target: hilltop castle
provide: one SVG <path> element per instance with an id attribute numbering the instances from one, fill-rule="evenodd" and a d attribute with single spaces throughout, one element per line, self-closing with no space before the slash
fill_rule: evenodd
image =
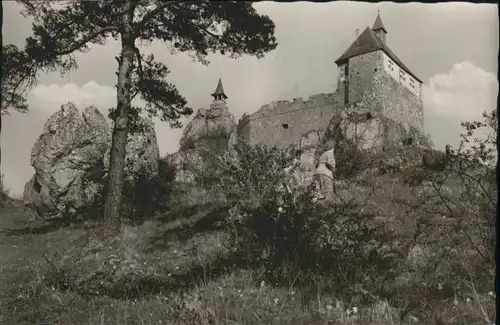
<path id="1" fill-rule="evenodd" d="M 386 43 L 387 31 L 378 13 L 373 28 L 367 27 L 335 62 L 338 67 L 337 90 L 332 94 L 319 94 L 311 96 L 305 101 L 301 98 L 295 98 L 292 102 L 285 100 L 277 101 L 267 105 L 263 105 L 260 110 L 252 114 L 243 116 L 238 123 L 237 132 L 239 141 L 245 141 L 251 145 L 260 144 L 282 148 L 299 144 L 303 136 L 313 131 L 322 134 L 333 116 L 345 108 L 363 109 L 369 111 L 371 115 L 388 119 L 400 126 L 408 133 L 423 133 L 423 117 L 422 82 L 390 49 Z M 389 131 L 379 130 L 375 133 L 388 132 Z"/>
<path id="2" fill-rule="evenodd" d="M 306 164 L 314 165 L 315 147 L 328 137 L 337 116 L 346 123 L 338 124 L 345 136 L 351 139 L 355 136 L 364 140 L 360 147 L 384 151 L 399 145 L 411 146 L 418 145 L 423 133 L 423 119 L 422 82 L 389 48 L 386 43 L 387 31 L 378 13 L 373 28 L 367 27 L 335 62 L 338 67 L 338 85 L 335 93 L 312 95 L 305 101 L 301 98 L 296 98 L 292 101 L 278 101 L 262 106 L 260 110 L 250 115 L 246 114 L 236 123 L 226 104 L 227 96 L 224 91 L 221 78 L 212 94 L 213 102 L 208 109 L 200 109 L 184 130 L 180 143 L 180 151 L 172 156 L 184 173 L 179 173 L 179 179 L 188 179 L 190 174 L 188 165 L 196 166 L 207 159 L 202 157 L 204 152 L 211 156 L 216 152 L 228 149 L 240 142 L 246 142 L 251 145 L 261 144 L 282 149 L 292 148 L 301 150 L 301 158 Z"/>

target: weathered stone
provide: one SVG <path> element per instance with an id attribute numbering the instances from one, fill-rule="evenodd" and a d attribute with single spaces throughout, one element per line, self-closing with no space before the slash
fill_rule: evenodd
<path id="1" fill-rule="evenodd" d="M 185 150 L 179 151 L 169 156 L 176 171 L 175 178 L 175 182 L 185 183 L 189 183 L 194 182 L 197 174 L 198 174 L 200 166 L 203 166 L 203 160 L 200 154 L 200 152 L 194 149 L 189 150 Z"/>
<path id="2" fill-rule="evenodd" d="M 127 179 L 131 179 L 135 175 L 141 173 L 150 176 L 154 176 L 158 174 L 158 169 L 159 151 L 156 134 L 153 121 L 148 118 L 139 117 L 137 124 L 141 127 L 141 132 L 130 133 L 128 136 L 125 161 L 125 174 Z M 109 170 L 110 160 L 110 154 L 111 146 L 109 146 L 104 156 L 104 165 L 106 170 Z M 110 142 L 111 140 L 111 131 L 108 135 Z"/>
<path id="3" fill-rule="evenodd" d="M 246 116 L 245 119 L 240 120 L 238 135 L 239 140 L 254 145 L 259 143 L 264 144 L 270 147 L 275 146 L 281 149 L 285 148 L 291 145 L 299 146 L 302 136 L 311 131 L 315 131 L 322 134 L 334 114 L 341 109 L 335 105 L 335 94 L 323 94 L 307 101 L 282 102 L 273 106 L 266 105 L 260 110 L 252 114 Z"/>
<path id="4" fill-rule="evenodd" d="M 295 177 L 300 185 L 306 186 L 312 182 L 313 176 L 315 169 L 315 156 L 316 148 L 309 148 L 301 151 L 300 158 L 300 165 L 299 169 L 295 173 Z"/>
<path id="5" fill-rule="evenodd" d="M 298 144 L 301 139 L 301 135 L 313 130 L 323 133 L 332 118 L 343 110 L 355 104 L 359 110 L 366 110 L 380 118 L 363 122 L 358 126 L 358 130 L 347 130 L 348 135 L 352 133 L 366 133 L 366 143 L 363 148 L 383 149 L 390 137 L 386 137 L 384 146 L 378 135 L 386 133 L 392 135 L 392 127 L 405 129 L 405 132 L 396 129 L 395 134 L 402 133 L 408 134 L 409 129 L 415 129 L 419 133 L 423 133 L 423 102 L 421 96 L 421 84 L 413 77 L 407 75 L 411 83 L 399 75 L 400 70 L 403 76 L 408 70 L 401 62 L 392 60 L 390 69 L 387 62 L 394 55 L 384 47 L 374 47 L 372 51 L 358 51 L 341 62 L 337 61 L 339 68 L 336 91 L 332 94 L 319 94 L 310 96 L 308 101 L 295 100 L 289 104 L 285 101 L 274 102 L 270 105 L 263 105 L 260 110 L 248 116 L 242 122 L 239 129 L 239 138 L 253 145 L 260 143 L 272 147 L 285 148 L 291 144 Z M 364 34 L 347 51 L 356 51 L 355 48 L 369 48 L 381 41 L 368 27 Z M 395 138 L 393 142 L 412 142 L 410 138 L 417 140 L 418 136 L 413 135 L 404 139 Z"/>
<path id="6" fill-rule="evenodd" d="M 111 130 L 107 118 L 94 107 L 87 107 L 81 114 L 71 102 L 62 106 L 61 110 L 52 115 L 45 124 L 44 129 L 33 147 L 31 157 L 31 163 L 35 170 L 35 174 L 30 181 L 26 184 L 23 197 L 25 205 L 37 211 L 39 216 L 45 219 L 57 218 L 75 214 L 94 202 L 103 185 L 103 181 L 109 167 L 109 154 L 111 146 Z M 146 132 L 131 135 L 127 144 L 126 167 L 126 176 L 131 176 L 141 171 L 153 176 L 158 173 L 158 164 L 159 154 L 154 127 L 152 121 L 145 119 L 138 119 Z"/>
<path id="7" fill-rule="evenodd" d="M 102 165 L 103 156 L 108 146 L 107 136 L 109 129 L 106 119 L 95 107 L 87 107 L 81 114 L 71 102 L 62 106 L 60 110 L 51 116 L 45 124 L 43 131 L 34 145 L 31 155 L 31 164 L 35 170 L 35 176 L 25 185 L 24 198 L 25 204 L 37 210 L 41 217 L 48 219 L 61 216 L 67 212 L 71 213 L 87 205 L 94 199 L 98 186 L 87 180 L 87 175 Z"/>
<path id="8" fill-rule="evenodd" d="M 205 142 L 206 144 L 213 142 L 208 140 L 214 139 L 215 143 L 219 139 L 223 139 L 222 143 L 227 146 L 229 139 L 236 128 L 236 124 L 233 115 L 229 113 L 228 109 L 224 102 L 220 101 L 217 101 L 210 106 L 210 109 L 199 109 L 193 120 L 189 122 L 184 130 L 183 135 L 180 141 L 180 145 L 181 149 L 191 149 L 196 147 Z"/>
<path id="9" fill-rule="evenodd" d="M 195 177 L 215 164 L 216 155 L 227 151 L 234 153 L 234 149 L 237 144 L 237 126 L 234 120 L 234 116 L 230 113 L 224 101 L 222 100 L 216 100 L 211 104 L 209 109 L 199 109 L 192 121 L 186 127 L 180 142 L 180 151 L 171 156 L 176 168 L 176 181 L 181 182 L 193 182 Z"/>

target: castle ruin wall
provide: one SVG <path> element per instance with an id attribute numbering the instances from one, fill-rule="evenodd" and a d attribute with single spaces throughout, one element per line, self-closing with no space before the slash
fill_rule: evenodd
<path id="1" fill-rule="evenodd" d="M 260 110 L 250 115 L 243 117 L 240 121 L 238 129 L 239 140 L 245 141 L 251 145 L 264 144 L 271 147 L 275 146 L 281 149 L 287 148 L 289 146 L 299 146 L 302 135 L 314 130 L 321 133 L 328 125 L 330 120 L 339 108 L 339 104 L 333 94 L 318 94 L 309 97 L 305 102 L 302 98 L 297 98 L 292 101 L 280 101 L 274 102 L 268 105 L 263 105 Z"/>
<path id="2" fill-rule="evenodd" d="M 250 115 L 246 115 L 239 121 L 238 132 L 238 141 L 245 141 L 251 145 L 262 144 L 269 146 L 275 146 L 282 149 L 291 145 L 298 146 L 302 135 L 314 130 L 322 133 L 328 125 L 332 117 L 345 106 L 345 90 L 346 84 L 348 97 L 347 104 L 370 110 L 373 114 L 393 121 L 401 126 L 407 132 L 411 132 L 411 128 L 421 133 L 423 132 L 423 103 L 421 97 L 421 84 L 415 79 L 411 79 L 408 74 L 397 72 L 403 70 L 392 61 L 391 68 L 387 66 L 389 61 L 384 52 L 380 50 L 363 54 L 349 59 L 348 68 L 347 84 L 339 77 L 337 90 L 332 94 L 319 94 L 311 96 L 305 101 L 301 98 L 296 98 L 292 101 L 279 100 L 267 105 L 263 105 L 260 110 Z M 372 142 L 379 142 L 380 136 L 394 138 L 392 142 L 398 142 L 400 131 L 387 129 L 387 122 L 382 125 L 372 125 L 366 130 Z M 339 69 L 339 75 L 345 67 L 344 63 Z"/>
<path id="3" fill-rule="evenodd" d="M 376 64 L 377 69 L 373 74 L 371 82 L 363 87 L 366 87 L 361 93 L 360 104 L 368 108 L 371 108 L 373 112 L 379 113 L 385 117 L 392 120 L 401 125 L 408 131 L 413 128 L 420 132 L 423 132 L 423 103 L 421 98 L 417 95 L 409 90 L 407 86 L 403 84 L 403 80 L 398 80 L 385 69 L 383 60 L 379 60 Z M 378 51 L 382 59 L 384 55 L 381 51 Z"/>

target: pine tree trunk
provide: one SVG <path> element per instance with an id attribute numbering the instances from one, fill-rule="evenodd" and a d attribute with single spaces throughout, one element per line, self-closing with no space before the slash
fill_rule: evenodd
<path id="1" fill-rule="evenodd" d="M 2 119 L 2 111 L 0 107 L 0 207 L 3 203 L 3 199 L 4 199 L 3 195 L 4 187 L 2 174 L 1 161 L 1 137 Z"/>
<path id="2" fill-rule="evenodd" d="M 2 180 L 3 181 L 1 165 L 1 135 L 2 121 L 2 117 L 3 109 L 4 108 L 0 107 L 0 205 L 2 202 L 2 198 L 3 184 Z M 1 3 L 0 6 L 0 12 L 3 16 L 3 3 Z M 3 42 L 2 35 L 0 35 L 0 36 L 0 40 L 2 40 Z"/>
<path id="3" fill-rule="evenodd" d="M 124 182 L 124 172 L 129 119 L 131 92 L 131 76 L 134 58 L 135 39 L 132 32 L 133 12 L 131 1 L 127 1 L 123 4 L 130 9 L 125 12 L 122 18 L 121 31 L 121 52 L 118 72 L 117 89 L 117 113 L 115 119 L 111 145 L 109 175 L 105 208 L 105 220 L 109 222 L 112 228 L 118 227 L 120 223 L 120 215 Z"/>

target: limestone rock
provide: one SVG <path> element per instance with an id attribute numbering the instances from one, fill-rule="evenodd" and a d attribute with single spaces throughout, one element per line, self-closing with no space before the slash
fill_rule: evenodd
<path id="1" fill-rule="evenodd" d="M 307 149 L 312 147 L 316 147 L 320 142 L 321 138 L 319 132 L 315 130 L 312 130 L 302 135 L 300 142 L 300 148 L 303 149 Z"/>
<path id="2" fill-rule="evenodd" d="M 216 146 L 220 145 L 224 145 L 227 147 L 232 133 L 236 130 L 236 124 L 233 115 L 229 113 L 227 106 L 221 102 L 217 104 L 212 104 L 210 109 L 199 109 L 192 121 L 187 124 L 180 142 L 181 149 L 198 147 L 203 144 L 208 145 L 215 144 Z M 206 141 L 209 140 L 216 140 L 218 139 L 223 141 Z"/>
<path id="3" fill-rule="evenodd" d="M 215 155 L 220 154 L 226 151 L 232 152 L 237 143 L 237 125 L 233 116 L 229 111 L 225 103 L 220 100 L 216 100 L 211 104 L 209 109 L 199 109 L 192 121 L 187 125 L 180 140 L 180 148 L 179 152 L 172 156 L 176 166 L 176 181 L 181 182 L 193 182 L 196 174 L 215 164 Z"/>
<path id="4" fill-rule="evenodd" d="M 418 146 L 422 136 L 414 129 L 406 125 L 399 123 L 380 114 L 374 113 L 368 109 L 363 107 L 356 107 L 356 109 L 347 109 L 336 115 L 332 118 L 323 136 L 323 140 L 326 141 L 333 138 L 336 142 L 341 142 L 347 139 L 357 143 L 359 149 L 373 151 L 373 152 L 390 150 L 405 146 Z"/>
<path id="5" fill-rule="evenodd" d="M 321 141 L 320 135 L 318 131 L 313 130 L 308 132 L 301 137 L 300 144 L 300 165 L 295 175 L 296 180 L 300 186 L 306 186 L 310 184 L 313 180 L 313 176 L 316 166 L 315 162 L 315 158 L 317 147 Z"/>
<path id="6" fill-rule="evenodd" d="M 138 124 L 141 128 L 141 132 L 129 133 L 127 142 L 125 162 L 125 175 L 127 179 L 131 179 L 135 175 L 139 173 L 143 173 L 150 176 L 158 175 L 158 169 L 159 151 L 156 134 L 153 121 L 148 118 L 139 117 Z M 110 162 L 110 154 L 111 146 L 109 146 L 104 156 L 104 165 L 106 170 L 109 170 Z M 108 137 L 111 144 L 111 127 Z"/>
<path id="7" fill-rule="evenodd" d="M 98 188 L 97 184 L 93 184 L 87 177 L 90 173 L 95 173 L 102 164 L 102 158 L 108 147 L 108 140 L 109 127 L 105 118 L 94 106 L 87 107 L 81 114 L 71 102 L 61 106 L 61 110 L 52 115 L 46 122 L 42 133 L 37 140 L 32 150 L 31 157 L 31 164 L 35 170 L 35 176 L 25 185 L 24 196 L 25 204 L 37 210 L 42 218 L 48 219 L 61 216 L 61 214 L 67 212 L 71 213 L 83 207 L 93 200 Z"/>
<path id="8" fill-rule="evenodd" d="M 203 165 L 203 160 L 198 150 L 183 150 L 173 154 L 170 157 L 172 162 L 176 169 L 175 180 L 176 182 L 185 183 L 189 183 L 194 182 L 196 177 L 198 168 Z"/>
<path id="9" fill-rule="evenodd" d="M 31 164 L 35 170 L 35 174 L 25 186 L 23 198 L 25 205 L 35 210 L 41 218 L 46 219 L 58 218 L 74 214 L 94 202 L 97 195 L 101 190 L 109 167 L 109 155 L 111 147 L 111 128 L 106 117 L 95 108 L 91 106 L 84 109 L 82 113 L 71 103 L 67 103 L 57 112 L 50 117 L 45 124 L 44 129 L 33 147 L 31 157 Z M 143 127 L 144 133 L 140 132 L 129 136 L 126 158 L 126 176 L 131 176 L 138 172 L 143 171 L 150 175 L 156 175 L 158 171 L 159 152 L 152 120 L 140 119 L 139 123 Z"/>

